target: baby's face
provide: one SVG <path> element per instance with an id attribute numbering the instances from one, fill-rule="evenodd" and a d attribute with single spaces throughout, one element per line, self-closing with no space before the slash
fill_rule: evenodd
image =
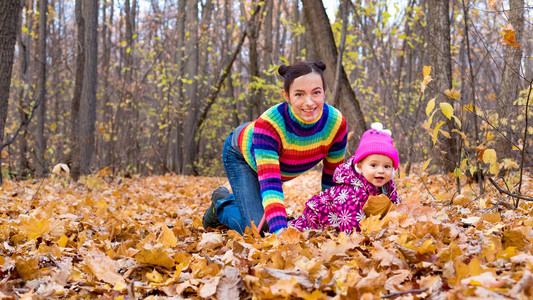
<path id="1" fill-rule="evenodd" d="M 379 188 L 386 184 L 390 180 L 392 179 L 394 167 L 393 166 L 393 162 L 391 158 L 385 155 L 377 154 L 373 154 L 366 157 L 361 161 L 357 163 L 357 165 L 362 174 L 368 182 L 375 186 Z"/>

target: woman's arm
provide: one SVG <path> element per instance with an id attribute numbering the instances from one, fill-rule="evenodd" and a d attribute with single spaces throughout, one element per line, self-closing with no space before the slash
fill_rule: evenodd
<path id="1" fill-rule="evenodd" d="M 259 120 L 255 123 L 253 136 L 254 152 L 255 160 L 257 167 L 257 172 L 261 190 L 262 202 L 265 212 L 265 218 L 269 226 L 270 232 L 273 233 L 287 226 L 286 207 L 285 209 L 284 199 L 279 161 L 279 154 L 281 141 L 276 131 L 266 122 Z"/>

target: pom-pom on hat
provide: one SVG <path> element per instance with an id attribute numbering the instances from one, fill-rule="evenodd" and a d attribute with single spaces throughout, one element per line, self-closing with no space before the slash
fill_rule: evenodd
<path id="1" fill-rule="evenodd" d="M 354 155 L 354 162 L 357 163 L 362 160 L 366 157 L 373 154 L 381 154 L 390 157 L 393 162 L 394 168 L 395 170 L 398 169 L 399 161 L 399 157 L 397 149 L 394 146 L 390 130 L 384 130 L 382 123 L 372 123 L 371 127 L 372 128 L 364 132 Z"/>

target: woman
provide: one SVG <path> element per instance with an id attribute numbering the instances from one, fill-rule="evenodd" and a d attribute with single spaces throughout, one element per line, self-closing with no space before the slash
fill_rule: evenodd
<path id="1" fill-rule="evenodd" d="M 258 226 L 264 216 L 270 233 L 276 233 L 288 226 L 282 186 L 283 182 L 290 180 L 307 171 L 323 161 L 322 190 L 333 185 L 333 174 L 336 167 L 344 161 L 347 136 L 347 128 L 345 119 L 339 111 L 325 103 L 325 94 L 326 86 L 323 73 L 326 67 L 323 62 L 300 62 L 291 66 L 281 65 L 278 72 L 284 79 L 284 88 L 281 92 L 286 101 L 270 108 L 253 122 L 242 124 L 229 134 L 223 148 L 223 159 L 224 167 L 232 189 L 233 195 L 223 186 L 213 192 L 210 205 L 203 218 L 203 225 L 205 229 L 223 224 L 243 234 L 246 227 L 251 227 L 251 221 Z M 265 225 L 260 231 L 267 231 Z"/>

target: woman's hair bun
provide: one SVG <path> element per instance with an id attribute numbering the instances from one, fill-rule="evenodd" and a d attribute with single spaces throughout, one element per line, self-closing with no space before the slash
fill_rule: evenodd
<path id="1" fill-rule="evenodd" d="M 318 61 L 314 63 L 320 70 L 324 71 L 326 69 L 326 65 L 325 63 L 321 61 Z"/>
<path id="2" fill-rule="evenodd" d="M 284 64 L 282 64 L 278 69 L 278 71 L 279 75 L 280 75 L 284 77 L 287 72 L 289 68 L 289 66 L 287 66 Z"/>

